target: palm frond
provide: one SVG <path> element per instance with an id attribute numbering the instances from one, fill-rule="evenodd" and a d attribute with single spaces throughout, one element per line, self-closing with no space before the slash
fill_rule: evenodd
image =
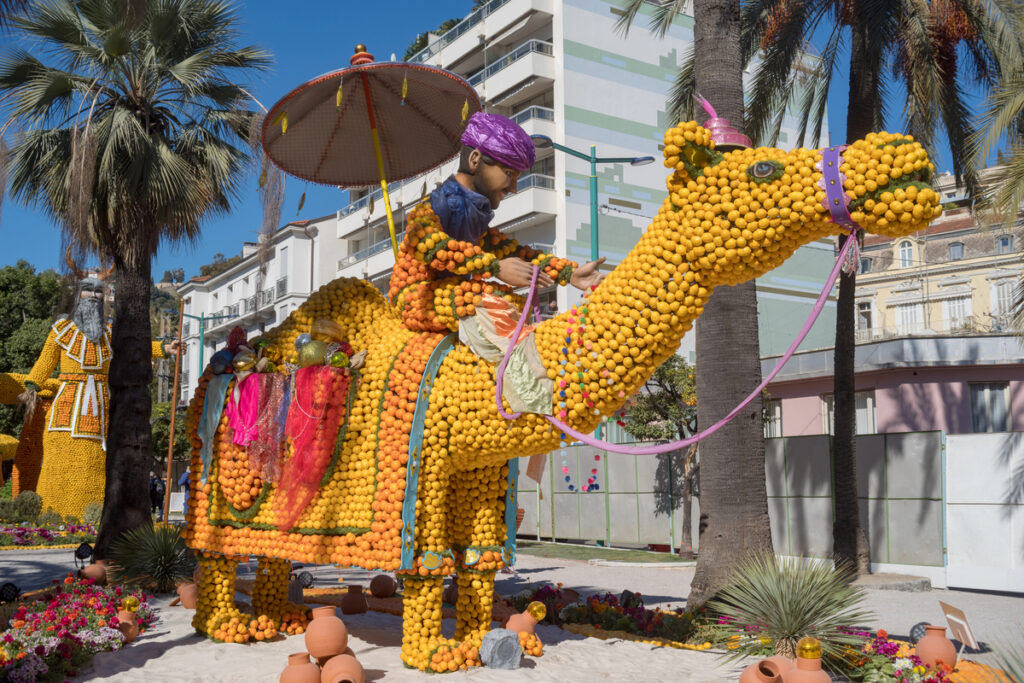
<path id="1" fill-rule="evenodd" d="M 657 3 L 652 8 L 653 12 L 648 27 L 650 31 L 659 37 L 664 37 L 678 15 L 682 14 L 686 4 L 686 0 L 672 0 L 671 2 Z M 641 9 L 652 4 L 644 0 L 627 0 L 623 12 L 616 21 L 614 29 L 623 36 L 627 36 L 630 29 Z"/>
<path id="2" fill-rule="evenodd" d="M 680 64 L 680 68 L 670 92 L 668 107 L 670 120 L 674 122 L 696 120 L 696 106 L 695 102 L 696 84 L 694 65 L 695 55 L 692 43 L 684 53 Z"/>
<path id="3" fill-rule="evenodd" d="M 1001 643 L 996 646 L 996 653 L 999 664 L 1006 678 L 1001 678 L 1000 681 L 1011 683 L 1024 683 L 1024 633 L 1019 630 L 1016 633 L 1017 639 L 1014 643 Z"/>
<path id="4" fill-rule="evenodd" d="M 738 645 L 727 654 L 727 658 L 738 658 L 752 654 L 764 647 L 762 639 L 766 638 L 772 643 L 776 653 L 791 657 L 795 655 L 797 641 L 811 635 L 821 641 L 825 664 L 834 669 L 841 670 L 850 648 L 860 649 L 864 639 L 850 634 L 845 628 L 867 623 L 872 616 L 862 608 L 864 597 L 863 590 L 851 584 L 855 573 L 848 568 L 835 569 L 821 561 L 807 564 L 800 558 L 777 558 L 769 552 L 753 556 L 741 564 L 730 581 L 708 608 L 729 618 L 728 629 L 736 634 Z"/>

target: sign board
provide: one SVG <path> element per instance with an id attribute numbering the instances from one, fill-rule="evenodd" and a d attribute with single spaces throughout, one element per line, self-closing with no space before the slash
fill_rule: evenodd
<path id="1" fill-rule="evenodd" d="M 185 494 L 184 492 L 172 492 L 170 497 L 169 512 L 174 513 L 183 513 Z"/>
<path id="2" fill-rule="evenodd" d="M 964 645 L 974 650 L 979 650 L 980 648 L 971 628 L 963 611 L 939 600 L 940 607 L 941 607 L 952 635 Z"/>

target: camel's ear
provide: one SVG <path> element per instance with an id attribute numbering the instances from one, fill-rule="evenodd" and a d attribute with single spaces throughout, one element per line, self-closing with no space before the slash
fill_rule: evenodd
<path id="1" fill-rule="evenodd" d="M 664 153 L 666 167 L 674 169 L 679 176 L 693 178 L 702 175 L 705 168 L 717 164 L 722 158 L 722 154 L 716 151 L 709 131 L 695 122 L 691 121 L 680 123 L 666 132 Z"/>

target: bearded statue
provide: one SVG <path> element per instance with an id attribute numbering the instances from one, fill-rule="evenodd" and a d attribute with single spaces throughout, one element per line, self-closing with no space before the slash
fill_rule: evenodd
<path id="1" fill-rule="evenodd" d="M 20 490 L 35 490 L 42 498 L 43 508 L 50 508 L 63 515 L 81 516 L 86 504 L 103 501 L 105 482 L 105 452 L 109 410 L 108 370 L 112 356 L 110 327 L 107 323 L 104 309 L 106 289 L 105 281 L 111 272 L 89 273 L 81 271 L 74 262 L 68 249 L 65 260 L 78 281 L 74 307 L 70 316 L 63 316 L 52 325 L 39 357 L 28 375 L 0 374 L 0 403 L 13 403 L 18 400 L 33 406 L 37 392 L 54 393 L 44 419 L 33 421 L 30 409 L 26 417 L 26 427 L 34 421 L 42 427 L 42 453 L 32 457 L 16 458 L 14 479 Z M 176 345 L 153 342 L 153 358 L 164 358 L 166 352 L 176 352 Z M 55 369 L 59 370 L 55 391 L 50 378 Z"/>

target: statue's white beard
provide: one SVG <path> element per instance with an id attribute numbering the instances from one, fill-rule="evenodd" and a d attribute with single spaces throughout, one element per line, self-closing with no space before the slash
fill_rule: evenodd
<path id="1" fill-rule="evenodd" d="M 100 341 L 105 330 L 103 315 L 102 299 L 96 298 L 88 298 L 80 300 L 73 314 L 72 319 L 75 324 L 89 340 L 95 343 Z"/>

